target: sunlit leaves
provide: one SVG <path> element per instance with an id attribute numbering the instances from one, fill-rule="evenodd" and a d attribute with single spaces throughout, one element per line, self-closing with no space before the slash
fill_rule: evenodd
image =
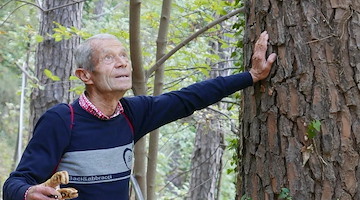
<path id="1" fill-rule="evenodd" d="M 235 2 L 234 6 L 242 7 L 240 6 L 242 6 L 244 1 L 242 0 L 235 0 Z"/>
<path id="2" fill-rule="evenodd" d="M 54 75 L 53 74 L 50 70 L 46 69 L 45 68 L 44 73 L 48 78 L 49 78 L 54 81 L 60 81 L 61 80 L 58 76 Z"/>
<path id="3" fill-rule="evenodd" d="M 73 27 L 68 28 L 69 32 L 70 32 L 84 39 L 86 39 L 92 36 L 91 34 L 85 31 L 78 29 L 77 28 L 72 26 Z"/>
<path id="4" fill-rule="evenodd" d="M 230 161 L 230 167 L 226 170 L 227 174 L 235 173 L 236 171 L 237 164 L 240 162 L 238 154 L 236 153 L 238 149 L 240 144 L 239 143 L 239 139 L 235 137 L 233 138 L 228 138 L 226 139 L 228 144 L 227 145 L 227 150 L 232 152 L 232 157 Z"/>
<path id="5" fill-rule="evenodd" d="M 50 36 L 55 39 L 56 42 L 58 42 L 64 39 L 66 40 L 76 35 L 86 39 L 91 36 L 91 34 L 84 31 L 80 30 L 75 27 L 66 27 L 56 22 L 52 22 L 56 25 L 56 28 L 53 29 L 54 32 L 55 33 Z"/>
<path id="6" fill-rule="evenodd" d="M 69 79 L 71 81 L 76 81 L 81 80 L 76 76 L 70 76 Z"/>
<path id="7" fill-rule="evenodd" d="M 75 87 L 74 87 L 69 90 L 71 92 L 75 92 L 75 94 L 79 95 L 83 93 L 85 90 L 85 86 L 84 85 L 80 85 Z"/>
<path id="8" fill-rule="evenodd" d="M 43 41 L 44 39 L 42 36 L 37 34 L 37 36 L 36 34 L 34 38 L 35 40 L 35 41 L 39 43 Z"/>

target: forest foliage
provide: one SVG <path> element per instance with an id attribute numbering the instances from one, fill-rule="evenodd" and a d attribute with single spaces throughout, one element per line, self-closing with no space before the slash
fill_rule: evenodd
<path id="1" fill-rule="evenodd" d="M 40 87 L 34 74 L 34 57 L 37 44 L 44 39 L 38 35 L 39 15 L 39 9 L 33 5 L 36 1 L 11 1 L 0 2 L 0 41 L 2 45 L 0 52 L 0 147 L 0 187 L 14 167 L 15 162 L 14 157 L 18 131 L 21 77 L 23 64 L 28 63 L 26 71 L 27 79 L 25 108 L 23 146 L 27 143 L 29 135 L 29 98 L 32 87 Z M 230 48 L 232 60 L 235 64 L 234 71 L 239 71 L 241 63 L 242 31 L 245 22 L 241 17 L 233 20 L 224 33 L 220 33 L 219 25 L 212 28 L 182 48 L 166 62 L 164 91 L 174 90 L 205 79 L 209 77 L 210 63 L 229 62 L 210 52 L 209 41 L 216 40 L 221 41 L 223 49 Z M 163 198 L 172 199 L 186 195 L 189 176 L 189 168 L 196 125 L 196 114 L 192 117 L 178 121 L 163 127 L 161 131 L 157 181 L 159 196 Z M 128 49 L 129 31 L 129 6 L 127 1 L 105 0 L 101 12 L 97 11 L 97 0 L 87 0 L 84 7 L 83 20 L 83 26 L 81 30 L 71 27 L 65 27 L 60 24 L 56 24 L 55 34 L 48 36 L 53 37 L 56 41 L 65 40 L 75 35 L 79 35 L 84 39 L 98 33 L 108 33 L 116 35 Z M 234 3 L 222 0 L 173 0 L 168 46 L 169 50 L 179 44 L 182 40 L 214 20 L 215 16 L 221 16 L 241 5 L 238 0 Z M 161 9 L 161 1 L 152 0 L 142 3 L 142 16 L 141 33 L 143 45 L 144 66 L 147 69 L 155 63 L 156 39 Z M 235 187 L 233 183 L 235 179 L 233 163 L 234 145 L 232 150 L 226 151 L 224 172 L 222 184 L 227 185 L 221 189 L 221 195 L 225 199 L 233 198 Z M 231 131 L 231 126 L 237 123 L 238 111 L 236 103 L 230 103 L 225 113 L 229 118 L 220 119 L 226 123 L 227 130 L 226 139 L 231 144 L 237 138 Z M 59 80 L 53 72 L 44 70 L 44 74 L 53 81 L 78 81 L 73 76 L 66 80 Z M 152 75 L 148 81 L 148 95 L 153 93 Z M 239 95 L 237 94 L 226 99 L 230 102 L 238 102 Z M 223 34 L 234 39 L 226 41 L 217 36 Z M 72 91 L 79 93 L 82 89 L 81 85 Z"/>

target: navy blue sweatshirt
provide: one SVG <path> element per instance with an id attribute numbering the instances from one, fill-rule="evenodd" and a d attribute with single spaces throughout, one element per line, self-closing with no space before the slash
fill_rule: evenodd
<path id="1" fill-rule="evenodd" d="M 120 101 L 124 108 L 124 113 L 109 120 L 101 120 L 82 109 L 77 100 L 72 103 L 74 111 L 74 124 L 71 128 L 70 109 L 66 104 L 59 104 L 46 111 L 35 126 L 34 135 L 25 150 L 17 168 L 3 185 L 3 200 L 23 200 L 25 191 L 32 185 L 40 184 L 47 180 L 54 172 L 64 170 L 69 171 L 70 183 L 61 187 L 75 187 L 79 192 L 79 197 L 75 200 L 129 200 L 129 179 L 132 166 L 133 146 L 138 140 L 149 132 L 160 127 L 165 124 L 190 115 L 195 111 L 206 107 L 237 91 L 252 85 L 253 81 L 249 72 L 239 74 L 217 78 L 196 83 L 180 90 L 167 93 L 157 96 L 146 96 L 124 97 Z"/>

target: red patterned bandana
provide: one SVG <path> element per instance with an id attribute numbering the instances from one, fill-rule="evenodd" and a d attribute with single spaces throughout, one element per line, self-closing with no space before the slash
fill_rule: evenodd
<path id="1" fill-rule="evenodd" d="M 123 108 L 120 102 L 120 100 L 118 103 L 114 113 L 110 116 L 105 115 L 103 112 L 96 108 L 94 104 L 90 102 L 88 98 L 86 96 L 84 92 L 79 98 L 79 103 L 82 108 L 91 114 L 98 118 L 102 120 L 108 120 L 117 116 L 123 113 Z"/>

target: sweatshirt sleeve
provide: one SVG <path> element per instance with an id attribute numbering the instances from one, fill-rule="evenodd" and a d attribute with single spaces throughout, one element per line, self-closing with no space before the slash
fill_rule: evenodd
<path id="1" fill-rule="evenodd" d="M 121 101 L 125 109 L 126 114 L 128 115 L 133 124 L 135 135 L 135 142 L 147 133 L 163 125 L 184 117 L 191 115 L 194 111 L 202 109 L 219 101 L 223 98 L 235 92 L 250 86 L 254 83 L 249 72 L 241 73 L 224 77 L 219 77 L 196 83 L 177 91 L 167 93 L 157 96 L 139 96 L 127 98 L 123 98 Z"/>
<path id="2" fill-rule="evenodd" d="M 3 188 L 3 199 L 10 200 L 23 200 L 25 192 L 30 186 L 39 184 L 45 181 L 54 173 L 61 158 L 70 140 L 70 128 L 66 124 L 70 124 L 70 120 L 66 120 L 66 115 L 62 116 L 53 109 L 49 109 L 39 120 L 35 127 L 33 136 L 23 153 L 21 160 L 15 171 L 11 173 L 9 177 L 5 182 Z"/>

